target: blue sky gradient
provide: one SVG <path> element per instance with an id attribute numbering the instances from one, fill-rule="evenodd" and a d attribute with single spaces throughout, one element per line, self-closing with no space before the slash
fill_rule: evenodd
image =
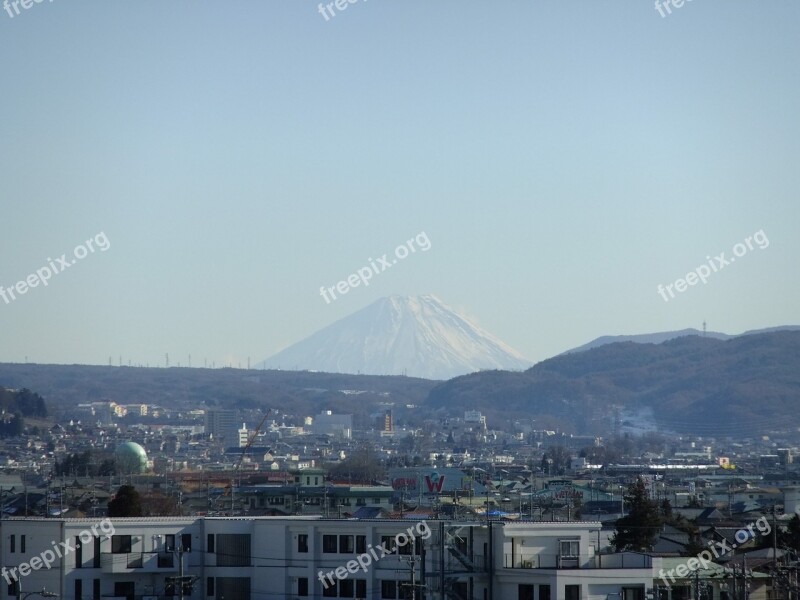
<path id="1" fill-rule="evenodd" d="M 702 326 L 729 333 L 800 322 L 798 271 L 800 211 L 800 5 L 792 2 L 693 0 L 662 19 L 651 2 L 359 0 L 327 21 L 306 0 L 125 2 L 56 0 L 33 5 L 12 18 L 0 11 L 2 116 L 0 120 L 0 284 L 7 288 L 102 230 L 110 242 L 109 251 L 93 254 L 7 305 L 0 299 L 0 361 L 15 362 L 106 363 L 163 364 L 167 351 L 173 364 L 244 364 L 249 355 L 254 363 L 384 295 L 433 293 L 536 362 L 604 334 L 630 334 Z M 327 305 L 318 292 L 424 230 L 431 241 L 431 251 L 414 254 L 371 282 Z M 771 242 L 666 303 L 657 292 L 657 284 L 668 284 L 760 229 Z"/>

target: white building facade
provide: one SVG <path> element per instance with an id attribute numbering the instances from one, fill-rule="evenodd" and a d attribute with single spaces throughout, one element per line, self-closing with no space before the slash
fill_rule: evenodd
<path id="1" fill-rule="evenodd" d="M 61 600 L 203 600 L 262 600 L 282 598 L 367 598 L 375 600 L 409 598 L 511 600 L 643 600 L 653 587 L 655 576 L 650 557 L 634 553 L 598 554 L 600 523 L 528 523 L 329 519 L 317 517 L 249 517 L 211 518 L 104 519 L 9 519 L 0 521 L 2 577 L 0 600 L 57 596 Z"/>

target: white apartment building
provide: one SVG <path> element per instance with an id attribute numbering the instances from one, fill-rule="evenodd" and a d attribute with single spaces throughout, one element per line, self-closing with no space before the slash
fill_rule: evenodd
<path id="1" fill-rule="evenodd" d="M 187 600 L 258 600 L 335 597 L 392 600 L 414 597 L 446 600 L 644 600 L 656 576 L 649 557 L 636 553 L 598 555 L 599 523 L 483 522 L 330 519 L 312 517 L 168 518 L 95 520 L 85 519 L 9 519 L 0 521 L 1 600 L 52 597 L 61 600 L 176 600 L 182 596 Z"/>

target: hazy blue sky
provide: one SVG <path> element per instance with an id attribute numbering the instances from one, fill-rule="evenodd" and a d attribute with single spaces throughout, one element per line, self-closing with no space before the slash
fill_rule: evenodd
<path id="1" fill-rule="evenodd" d="M 12 18 L 0 11 L 0 220 L 0 284 L 7 288 L 102 231 L 111 246 L 96 252 L 7 304 L 0 299 L 0 361 L 107 363 L 109 355 L 135 364 L 178 363 L 254 363 L 384 295 L 433 293 L 535 361 L 606 334 L 641 333 L 694 326 L 729 332 L 800 322 L 800 197 L 800 3 L 786 1 L 692 0 L 663 19 L 650 2 L 359 0 L 326 22 L 311 0 L 125 2 L 56 0 L 33 5 Z M 424 230 L 432 245 L 328 305 L 318 292 Z M 753 251 L 666 303 L 656 286 L 672 282 L 761 229 L 771 245 Z"/>

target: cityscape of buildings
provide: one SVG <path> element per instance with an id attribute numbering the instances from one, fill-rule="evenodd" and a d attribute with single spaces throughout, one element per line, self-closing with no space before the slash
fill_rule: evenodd
<path id="1" fill-rule="evenodd" d="M 312 416 L 211 408 L 180 411 L 155 405 L 121 405 L 108 401 L 76 405 L 69 421 L 29 434 L 0 440 L 1 558 L 8 584 L 0 587 L 0 598 L 22 599 L 34 591 L 71 599 L 155 600 L 162 598 L 399 598 L 569 600 L 619 597 L 628 600 L 780 598 L 795 586 L 797 554 L 760 530 L 739 541 L 740 532 L 763 518 L 786 530 L 800 503 L 800 469 L 794 462 L 797 439 L 723 439 L 647 434 L 608 439 L 535 429 L 534 422 L 517 421 L 509 431 L 495 429 L 479 411 L 471 410 L 414 427 L 398 421 L 390 405 L 371 416 L 372 427 L 354 427 L 354 416 L 326 410 Z M 637 551 L 621 550 L 613 543 L 618 520 L 631 512 L 626 500 L 631 484 L 642 481 L 653 503 L 667 511 L 651 545 Z M 132 487 L 141 499 L 140 517 L 109 517 L 111 501 L 124 485 Z M 681 567 L 700 548 L 714 548 L 723 539 L 737 548 L 691 570 Z M 353 574 L 346 565 L 385 543 L 386 556 Z M 33 558 L 72 539 L 74 550 L 31 569 Z M 416 523 L 429 535 L 401 544 L 390 542 Z M 103 523 L 114 532 L 97 533 Z"/>

